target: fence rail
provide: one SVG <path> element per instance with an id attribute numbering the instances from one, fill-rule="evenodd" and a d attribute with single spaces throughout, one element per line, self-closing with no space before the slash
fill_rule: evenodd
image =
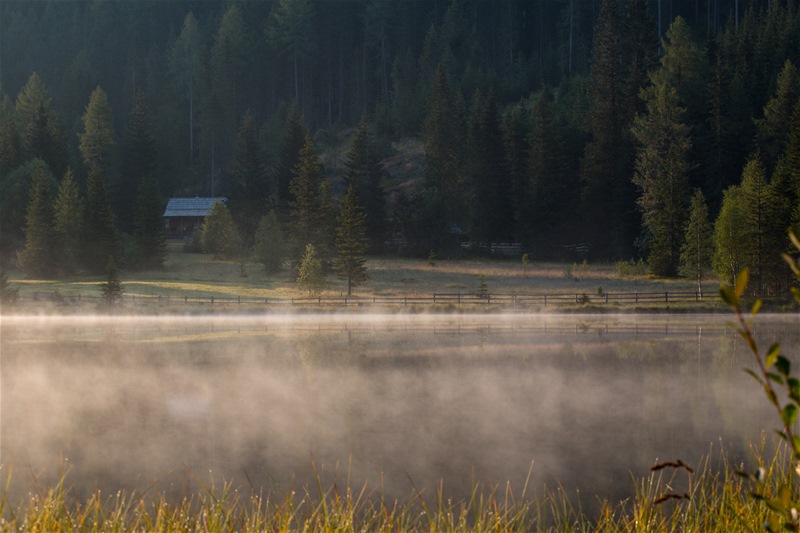
<path id="1" fill-rule="evenodd" d="M 290 307 L 295 306 L 337 306 L 341 307 L 380 306 L 424 306 L 453 305 L 457 306 L 542 307 L 582 304 L 666 304 L 684 302 L 716 301 L 716 298 L 704 298 L 699 291 L 663 291 L 659 292 L 630 292 L 523 294 L 490 294 L 482 295 L 458 293 L 435 293 L 431 295 L 387 296 L 321 296 L 317 297 L 265 298 L 234 296 L 219 297 L 215 296 L 173 296 L 123 294 L 121 298 L 124 304 L 184 305 L 207 305 L 230 306 L 234 305 Z M 60 304 L 99 303 L 103 297 L 99 295 L 63 295 L 57 292 L 35 292 L 18 296 L 18 300 L 48 302 Z"/>

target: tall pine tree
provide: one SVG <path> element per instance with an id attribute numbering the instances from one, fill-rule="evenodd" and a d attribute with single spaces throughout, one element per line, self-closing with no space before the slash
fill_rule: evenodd
<path id="1" fill-rule="evenodd" d="M 126 140 L 122 160 L 121 181 L 120 187 L 121 197 L 115 210 L 118 216 L 119 230 L 125 233 L 132 233 L 134 224 L 135 199 L 141 183 L 146 179 L 153 179 L 153 183 L 157 184 L 156 175 L 156 149 L 152 131 L 149 111 L 144 91 L 140 89 L 136 91 L 135 102 L 129 116 L 126 133 Z"/>
<path id="2" fill-rule="evenodd" d="M 325 179 L 322 173 L 316 149 L 310 134 L 306 133 L 305 142 L 300 152 L 299 160 L 293 171 L 293 176 L 290 184 L 292 225 L 293 229 L 292 234 L 293 240 L 292 255 L 295 261 L 299 261 L 300 255 L 304 253 L 307 244 L 312 244 L 318 249 L 323 238 L 323 233 L 328 230 L 324 227 L 324 215 L 322 206 L 321 191 L 322 184 Z"/>
<path id="3" fill-rule="evenodd" d="M 708 209 L 702 191 L 698 188 L 692 196 L 688 220 L 681 251 L 680 275 L 696 282 L 698 294 L 702 297 L 703 293 L 702 281 L 710 269 L 713 250 L 713 227 L 709 219 Z"/>
<path id="4" fill-rule="evenodd" d="M 138 256 L 135 260 L 136 266 L 143 269 L 162 269 L 166 256 L 166 240 L 163 217 L 163 207 L 157 187 L 155 178 L 151 176 L 145 176 L 140 182 L 136 197 L 133 230 L 136 252 Z"/>
<path id="5" fill-rule="evenodd" d="M 345 163 L 345 180 L 348 186 L 352 186 L 358 199 L 366 214 L 366 229 L 369 245 L 369 249 L 373 252 L 381 251 L 386 237 L 386 195 L 383 186 L 383 180 L 386 173 L 378 158 L 376 149 L 369 137 L 366 117 L 362 116 L 360 122 Z"/>
<path id="6" fill-rule="evenodd" d="M 353 185 L 349 185 L 340 205 L 338 220 L 338 226 L 336 230 L 336 241 L 337 257 L 335 263 L 336 270 L 339 277 L 346 280 L 347 290 L 347 295 L 351 296 L 353 287 L 363 284 L 367 278 L 366 260 L 364 256 L 367 250 L 368 242 L 366 231 L 366 216 L 363 210 L 358 204 L 358 200 Z"/>
<path id="7" fill-rule="evenodd" d="M 254 119 L 249 110 L 243 116 L 236 143 L 234 160 L 231 170 L 230 207 L 241 233 L 244 245 L 248 248 L 252 246 L 258 222 L 268 208 L 272 188 L 268 180 L 268 176 L 261 152 Z"/>
<path id="8" fill-rule="evenodd" d="M 54 205 L 54 231 L 56 238 L 56 246 L 58 261 L 61 272 L 68 275 L 73 273 L 80 267 L 83 242 L 83 228 L 85 217 L 85 212 L 83 200 L 80 195 L 78 185 L 74 178 L 72 171 L 68 169 L 62 179 Z"/>
<path id="9" fill-rule="evenodd" d="M 609 257 L 622 257 L 630 254 L 637 224 L 633 202 L 635 194 L 630 178 L 632 174 L 632 144 L 627 134 L 629 110 L 625 104 L 631 100 L 625 91 L 626 64 L 620 59 L 626 57 L 619 0 L 603 0 L 596 25 L 592 54 L 592 63 L 587 88 L 590 107 L 587 116 L 587 128 L 591 137 L 585 148 L 581 165 L 582 192 L 581 199 L 581 209 L 584 225 L 582 233 L 591 246 L 595 255 Z"/>
<path id="10" fill-rule="evenodd" d="M 640 195 L 637 202 L 642 212 L 644 226 L 651 239 L 648 260 L 651 273 L 660 276 L 677 276 L 680 260 L 680 249 L 684 239 L 684 226 L 688 214 L 686 205 L 689 191 L 688 173 L 689 169 L 688 154 L 691 146 L 688 127 L 682 123 L 683 109 L 679 106 L 676 89 L 662 82 L 654 85 L 646 91 L 647 114 L 636 118 L 632 132 L 639 143 L 633 181 L 639 187 Z"/>
<path id="11" fill-rule="evenodd" d="M 27 206 L 27 213 L 24 231 L 25 235 L 25 246 L 18 256 L 18 266 L 29 277 L 40 277 L 49 278 L 55 274 L 57 268 L 52 251 L 54 242 L 53 227 L 52 193 L 50 180 L 40 167 L 39 171 L 34 173 L 29 200 Z"/>

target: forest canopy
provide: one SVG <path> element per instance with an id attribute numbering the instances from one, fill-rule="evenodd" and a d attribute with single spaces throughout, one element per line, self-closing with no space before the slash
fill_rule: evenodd
<path id="1" fill-rule="evenodd" d="M 625 259 L 636 256 L 650 258 L 654 274 L 677 275 L 692 195 L 701 191 L 713 222 L 719 213 L 747 212 L 747 205 L 723 210 L 725 200 L 752 196 L 724 192 L 758 169 L 776 207 L 749 216 L 773 217 L 754 222 L 778 251 L 786 243 L 779 235 L 797 219 L 800 176 L 800 77 L 800 11 L 795 0 L 408 0 L 74 1 L 0 2 L 0 211 L 4 259 L 25 248 L 26 208 L 36 174 L 39 203 L 69 171 L 82 195 L 85 223 L 116 228 L 82 228 L 106 242 L 96 261 L 127 254 L 125 236 L 142 235 L 135 222 L 153 210 L 136 197 L 162 203 L 174 196 L 226 196 L 244 244 L 253 247 L 260 220 L 274 209 L 283 228 L 299 227 L 290 186 L 308 138 L 319 161 L 318 219 L 336 221 L 336 215 L 325 214 L 352 184 L 365 211 L 370 253 L 394 250 L 423 254 L 468 248 L 485 252 L 493 242 L 516 243 L 535 258 L 560 258 L 588 248 L 591 257 Z M 424 160 L 409 174 L 388 172 L 387 159 L 416 157 L 397 148 L 410 138 L 423 146 Z M 307 242 L 296 242 L 291 248 L 303 251 Z M 35 174 L 32 161 L 47 168 Z"/>

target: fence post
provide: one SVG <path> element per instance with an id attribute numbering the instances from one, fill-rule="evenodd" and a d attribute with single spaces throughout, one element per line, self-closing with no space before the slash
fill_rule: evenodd
<path id="1" fill-rule="evenodd" d="M 605 295 L 605 303 L 608 304 L 608 292 L 606 292 Z"/>
<path id="2" fill-rule="evenodd" d="M 636 292 L 635 295 L 635 303 L 638 303 L 638 292 Z"/>
<path id="3" fill-rule="evenodd" d="M 214 303 L 214 297 L 212 294 L 211 299 L 211 304 L 213 307 Z"/>
<path id="4" fill-rule="evenodd" d="M 546 308 L 547 304 L 547 296 L 545 293 L 544 298 L 544 305 Z"/>
<path id="5" fill-rule="evenodd" d="M 665 291 L 665 303 L 668 303 L 668 291 Z"/>
<path id="6" fill-rule="evenodd" d="M 240 306 L 241 302 L 241 297 L 239 296 L 237 296 L 237 302 Z"/>

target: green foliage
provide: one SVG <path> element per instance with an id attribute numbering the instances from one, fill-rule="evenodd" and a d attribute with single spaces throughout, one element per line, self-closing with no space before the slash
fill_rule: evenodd
<path id="1" fill-rule="evenodd" d="M 515 226 L 514 211 L 510 196 L 512 189 L 499 117 L 494 96 L 490 95 L 484 99 L 478 94 L 473 106 L 470 133 L 469 178 L 472 191 L 471 198 L 471 213 L 470 236 L 473 241 L 479 243 L 508 242 L 513 239 Z"/>
<path id="2" fill-rule="evenodd" d="M 299 289 L 307 292 L 309 296 L 314 296 L 319 295 L 324 286 L 324 276 L 321 262 L 317 256 L 316 250 L 312 244 L 306 244 L 305 252 L 300 262 L 297 275 L 296 282 Z"/>
<path id="3" fill-rule="evenodd" d="M 134 214 L 134 238 L 138 256 L 133 260 L 136 267 L 144 269 L 159 269 L 163 267 L 166 255 L 166 240 L 163 217 L 163 208 L 154 178 L 146 175 L 141 181 L 138 188 L 136 207 Z"/>
<path id="4" fill-rule="evenodd" d="M 84 204 L 79 192 L 78 185 L 74 179 L 72 172 L 69 168 L 62 179 L 54 205 L 54 228 L 59 269 L 62 273 L 70 274 L 75 272 L 80 265 L 83 242 L 83 230 L 85 219 L 85 211 Z"/>
<path id="5" fill-rule="evenodd" d="M 111 179 L 109 173 L 112 167 L 113 149 L 115 142 L 111 110 L 106 93 L 101 87 L 97 86 L 91 95 L 82 118 L 84 130 L 79 136 L 79 146 L 82 157 L 90 173 L 94 173 L 106 180 Z"/>
<path id="6" fill-rule="evenodd" d="M 698 291 L 702 296 L 702 280 L 711 266 L 711 261 L 713 250 L 713 227 L 708 218 L 708 209 L 702 191 L 698 188 L 692 197 L 688 222 L 686 226 L 685 235 L 681 251 L 680 275 L 686 278 L 696 280 Z"/>
<path id="7" fill-rule="evenodd" d="M 425 164 L 425 185 L 428 190 L 426 195 L 429 203 L 428 209 L 431 220 L 428 231 L 434 250 L 446 247 L 451 224 L 458 224 L 465 228 L 467 199 L 463 193 L 464 179 L 460 155 L 464 137 L 447 80 L 442 70 L 438 68 L 435 73 L 428 97 L 427 106 L 427 116 L 424 126 Z"/>
<path id="8" fill-rule="evenodd" d="M 773 168 L 786 147 L 789 135 L 792 114 L 800 96 L 800 75 L 791 60 L 787 59 L 778 77 L 774 94 L 763 108 L 763 118 L 755 120 L 757 131 L 757 142 L 768 172 Z"/>
<path id="9" fill-rule="evenodd" d="M 300 61 L 313 52 L 316 46 L 313 25 L 313 20 L 315 15 L 313 2 L 309 0 L 280 0 L 266 29 L 267 38 L 278 51 L 289 58 L 293 64 L 294 96 L 294 102 L 301 103 L 300 85 Z"/>
<path id="10" fill-rule="evenodd" d="M 65 171 L 68 157 L 63 137 L 61 124 L 52 105 L 51 99 L 41 79 L 37 73 L 33 72 L 17 97 L 14 115 L 22 144 L 22 152 L 18 161 L 39 158 L 46 162 L 53 172 L 59 175 Z"/>
<path id="11" fill-rule="evenodd" d="M 202 245 L 204 253 L 213 254 L 215 259 L 230 259 L 236 256 L 241 251 L 241 241 L 233 219 L 225 203 L 221 201 L 217 201 L 212 207 L 211 213 L 204 220 L 202 228 Z"/>
<path id="12" fill-rule="evenodd" d="M 52 194 L 51 180 L 45 171 L 45 167 L 40 166 L 33 176 L 33 181 L 27 208 L 26 222 L 24 230 L 25 236 L 25 246 L 18 256 L 17 262 L 20 269 L 29 277 L 42 277 L 47 278 L 55 274 L 57 267 L 52 253 L 54 244 Z"/>
<path id="13" fill-rule="evenodd" d="M 104 304 L 108 306 L 113 306 L 121 299 L 124 292 L 124 288 L 119 278 L 117 270 L 116 262 L 113 256 L 109 256 L 106 268 L 106 282 L 100 285 L 102 299 Z"/>
<path id="14" fill-rule="evenodd" d="M 304 247 L 308 244 L 314 244 L 316 248 L 320 248 L 321 244 L 330 228 L 326 224 L 326 214 L 323 205 L 323 182 L 327 180 L 322 173 L 316 148 L 311 138 L 310 134 L 306 133 L 306 140 L 300 152 L 299 160 L 292 173 L 292 180 L 290 184 L 292 225 L 292 237 L 294 241 L 294 248 L 293 255 L 297 260 L 304 251 Z"/>
<path id="15" fill-rule="evenodd" d="M 646 275 L 648 272 L 648 265 L 641 257 L 637 260 L 632 258 L 626 261 L 619 261 L 615 263 L 615 269 L 618 275 L 624 278 L 637 277 Z"/>
<path id="16" fill-rule="evenodd" d="M 791 451 L 790 463 L 785 480 L 779 482 L 778 490 L 774 493 L 767 492 L 769 487 L 763 468 L 755 474 L 739 473 L 750 481 L 754 488 L 750 495 L 756 500 L 763 501 L 770 512 L 766 524 L 768 531 L 800 531 L 800 522 L 797 509 L 800 505 L 797 499 L 796 486 L 800 468 L 791 467 L 800 464 L 800 437 L 796 433 L 796 423 L 800 405 L 800 379 L 793 374 L 791 362 L 781 351 L 780 343 L 772 343 L 766 351 L 760 350 L 753 329 L 753 322 L 762 305 L 761 299 L 754 300 L 747 318 L 742 310 L 743 300 L 749 281 L 749 271 L 746 267 L 738 274 L 732 287 L 723 285 L 720 289 L 720 297 L 734 310 L 737 319 L 736 330 L 743 339 L 754 356 L 757 370 L 745 370 L 762 388 L 770 404 L 774 407 L 781 425 L 777 433 Z M 800 269 L 795 259 L 784 253 L 784 258 L 800 282 Z M 800 242 L 792 232 L 790 236 L 796 251 L 800 251 Z M 793 287 L 793 296 L 800 305 L 800 291 Z"/>
<path id="17" fill-rule="evenodd" d="M 478 277 L 478 285 L 476 295 L 479 298 L 488 298 L 489 293 L 485 275 L 481 273 Z"/>
<path id="18" fill-rule="evenodd" d="M 0 269 L 0 306 L 5 305 L 11 305 L 16 302 L 18 295 L 18 289 L 11 287 L 8 281 L 7 274 L 5 270 Z"/>
<path id="19" fill-rule="evenodd" d="M 745 216 L 740 186 L 733 186 L 724 191 L 722 207 L 714 225 L 714 255 L 712 259 L 712 266 L 715 274 L 727 283 L 732 283 L 737 273 L 741 271 L 746 265 L 746 250 L 744 250 L 746 236 L 745 227 Z"/>
<path id="20" fill-rule="evenodd" d="M 678 104 L 677 92 L 670 84 L 657 82 L 643 93 L 647 104 L 647 114 L 636 118 L 632 131 L 639 144 L 636 159 L 633 181 L 639 188 L 640 194 L 637 203 L 642 213 L 644 226 L 652 238 L 648 262 L 652 273 L 659 276 L 674 276 L 678 273 L 681 245 L 684 241 L 685 223 L 687 217 L 686 202 L 688 195 L 689 152 L 690 148 L 689 130 L 682 121 L 683 110 Z"/>
<path id="21" fill-rule="evenodd" d="M 137 199 L 141 184 L 146 179 L 156 179 L 156 152 L 155 141 L 153 137 L 150 114 L 144 91 L 137 89 L 134 105 L 130 112 L 127 125 L 125 143 L 122 153 L 122 159 L 120 193 L 120 198 L 115 207 L 120 231 L 131 234 L 134 230 L 134 222 L 137 204 L 130 199 Z M 153 180 L 158 192 L 157 181 Z"/>
<path id="22" fill-rule="evenodd" d="M 383 180 L 386 174 L 385 170 L 379 160 L 376 147 L 370 139 L 366 117 L 362 117 L 345 163 L 345 181 L 348 186 L 352 186 L 366 216 L 366 223 L 365 228 L 370 250 L 374 252 L 382 251 L 386 236 L 386 194 L 383 187 Z"/>
<path id="23" fill-rule="evenodd" d="M 273 178 L 277 191 L 277 204 L 282 210 L 291 204 L 292 196 L 290 185 L 296 168 L 300 160 L 300 153 L 306 142 L 308 131 L 296 106 L 292 106 L 287 116 L 282 139 L 278 155 L 278 159 Z"/>
<path id="24" fill-rule="evenodd" d="M 263 264 L 268 273 L 274 273 L 281 270 L 287 251 L 286 242 L 275 209 L 271 209 L 268 214 L 261 219 L 258 226 L 255 237 L 254 254 L 257 261 Z"/>
<path id="25" fill-rule="evenodd" d="M 550 91 L 543 87 L 532 113 L 532 125 L 528 141 L 529 145 L 525 167 L 526 171 L 526 180 L 521 189 L 519 218 L 525 242 L 539 249 L 546 249 L 550 246 L 561 244 L 556 240 L 560 237 L 553 233 L 561 227 L 566 219 L 574 215 L 574 193 L 577 187 L 575 180 L 568 177 L 575 174 L 570 172 L 564 152 L 564 146 L 553 111 L 554 103 Z"/>
<path id="26" fill-rule="evenodd" d="M 84 266 L 89 272 L 96 273 L 102 272 L 108 257 L 112 256 L 117 264 L 120 254 L 120 245 L 114 217 L 109 200 L 105 182 L 97 167 L 92 167 L 87 178 L 87 192 L 83 240 L 84 248 L 83 258 Z"/>
<path id="27" fill-rule="evenodd" d="M 368 247 L 368 241 L 366 233 L 366 215 L 363 210 L 358 204 L 358 200 L 353 185 L 350 185 L 341 203 L 336 232 L 336 241 L 337 257 L 335 261 L 335 266 L 339 277 L 346 280 L 348 296 L 352 294 L 352 288 L 362 284 L 367 280 L 366 260 L 364 256 Z"/>
<path id="28" fill-rule="evenodd" d="M 16 251 L 24 247 L 24 230 L 26 215 L 26 208 L 29 202 L 31 189 L 35 176 L 39 174 L 46 175 L 53 189 L 57 188 L 57 183 L 46 163 L 40 159 L 33 159 L 18 167 L 11 173 L 0 176 L 0 228 L 0 249 L 5 266 L 10 266 L 10 259 L 16 257 Z"/>
<path id="29" fill-rule="evenodd" d="M 263 159 L 253 116 L 249 110 L 243 116 L 237 137 L 234 160 L 231 170 L 231 192 L 229 200 L 230 207 L 242 235 L 244 244 L 247 248 L 252 245 L 258 221 L 269 204 L 269 200 L 272 195 L 272 189 Z"/>

